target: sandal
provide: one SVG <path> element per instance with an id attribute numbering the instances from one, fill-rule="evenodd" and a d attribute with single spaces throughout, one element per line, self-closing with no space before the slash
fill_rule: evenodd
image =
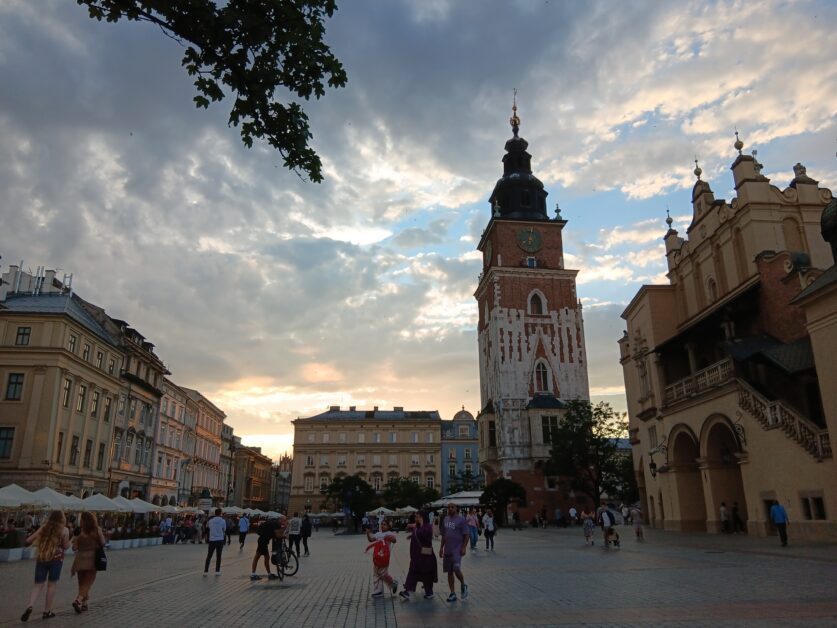
<path id="1" fill-rule="evenodd" d="M 27 622 L 32 612 L 33 608 L 32 606 L 26 608 L 24 612 L 21 616 L 21 621 L 23 622 Z"/>
<path id="2" fill-rule="evenodd" d="M 78 599 L 75 599 L 72 603 L 72 607 L 74 608 L 75 612 L 80 614 L 82 612 L 82 608 L 81 603 Z"/>
<path id="3" fill-rule="evenodd" d="M 81 609 L 83 611 L 88 611 L 88 605 L 85 601 L 83 604 L 82 602 Z"/>
<path id="4" fill-rule="evenodd" d="M 43 619 L 47 619 L 56 617 L 56 615 L 53 611 L 49 610 L 51 611 L 45 611 L 42 616 Z"/>

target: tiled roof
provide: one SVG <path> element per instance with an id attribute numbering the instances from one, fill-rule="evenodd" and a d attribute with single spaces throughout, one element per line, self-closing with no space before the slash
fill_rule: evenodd
<path id="1" fill-rule="evenodd" d="M 782 343 L 770 336 L 758 336 L 740 339 L 726 345 L 732 358 L 737 361 L 744 361 L 759 356 L 771 362 L 788 373 L 793 374 L 814 368 L 814 360 L 809 338 L 806 337 L 791 343 Z"/>
<path id="2" fill-rule="evenodd" d="M 374 420 L 386 421 L 395 420 L 417 420 L 442 421 L 438 411 L 400 411 L 388 410 L 384 411 L 380 410 L 359 411 L 345 410 L 330 410 L 311 417 L 301 417 L 297 420 L 312 421 L 341 421 Z"/>
<path id="3" fill-rule="evenodd" d="M 818 277 L 808 286 L 797 295 L 790 303 L 795 303 L 807 297 L 825 287 L 832 284 L 837 283 L 837 263 L 829 268 Z"/>
<path id="4" fill-rule="evenodd" d="M 39 314 L 65 314 L 106 342 L 115 346 L 119 343 L 83 308 L 77 303 L 75 295 L 46 293 L 39 295 L 8 295 L 4 304 L 8 311 Z"/>

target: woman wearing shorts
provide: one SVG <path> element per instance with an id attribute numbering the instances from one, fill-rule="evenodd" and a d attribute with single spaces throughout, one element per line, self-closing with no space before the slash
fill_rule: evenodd
<path id="1" fill-rule="evenodd" d="M 21 621 L 28 621 L 35 602 L 46 584 L 47 590 L 43 615 L 43 619 L 52 618 L 56 616 L 52 609 L 55 593 L 56 584 L 60 577 L 64 556 L 64 551 L 70 546 L 70 538 L 69 531 L 66 526 L 66 519 L 62 511 L 52 511 L 46 523 L 26 539 L 26 545 L 37 543 L 35 571 L 35 583 L 31 592 L 28 606 L 21 617 Z"/>

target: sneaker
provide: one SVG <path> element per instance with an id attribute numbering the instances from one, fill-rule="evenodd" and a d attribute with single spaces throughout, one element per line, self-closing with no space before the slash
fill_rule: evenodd
<path id="1" fill-rule="evenodd" d="M 469 586 L 466 584 L 462 584 L 461 589 L 461 595 L 462 599 L 466 599 L 468 597 L 469 593 Z"/>
<path id="2" fill-rule="evenodd" d="M 260 576 L 256 574 L 251 574 L 250 579 L 252 581 L 254 581 L 261 580 L 261 576 Z"/>
<path id="3" fill-rule="evenodd" d="M 425 599 L 433 599 L 434 597 L 434 593 L 426 593 L 424 596 Z"/>
<path id="4" fill-rule="evenodd" d="M 457 600 L 457 595 L 453 592 L 449 594 L 449 595 L 446 599 L 447 602 L 456 602 Z"/>
<path id="5" fill-rule="evenodd" d="M 215 576 L 220 576 L 221 574 L 221 572 L 220 571 L 216 571 L 215 574 Z"/>
<path id="6" fill-rule="evenodd" d="M 371 594 L 371 597 L 374 598 L 379 598 L 383 597 L 384 594 L 383 591 L 379 591 L 381 592 L 375 592 Z"/>
<path id="7" fill-rule="evenodd" d="M 205 578 L 208 574 L 208 572 L 206 571 L 202 574 Z"/>
<path id="8" fill-rule="evenodd" d="M 410 592 L 406 591 L 407 590 L 402 590 L 399 594 L 399 596 L 405 600 L 410 600 Z"/>
<path id="9" fill-rule="evenodd" d="M 395 578 L 392 583 L 391 588 L 393 595 L 397 592 L 399 585 L 399 581 Z"/>
<path id="10" fill-rule="evenodd" d="M 279 578 L 279 576 L 277 574 L 271 573 L 266 577 L 270 580 L 280 579 Z"/>

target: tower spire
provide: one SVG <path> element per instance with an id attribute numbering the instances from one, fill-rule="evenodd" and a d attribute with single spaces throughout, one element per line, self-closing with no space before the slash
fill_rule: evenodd
<path id="1" fill-rule="evenodd" d="M 509 121 L 512 127 L 514 138 L 518 137 L 519 128 L 520 124 L 520 119 L 517 114 L 517 110 L 516 99 L 517 90 L 518 89 L 514 88 L 513 93 L 513 100 L 512 115 Z"/>

